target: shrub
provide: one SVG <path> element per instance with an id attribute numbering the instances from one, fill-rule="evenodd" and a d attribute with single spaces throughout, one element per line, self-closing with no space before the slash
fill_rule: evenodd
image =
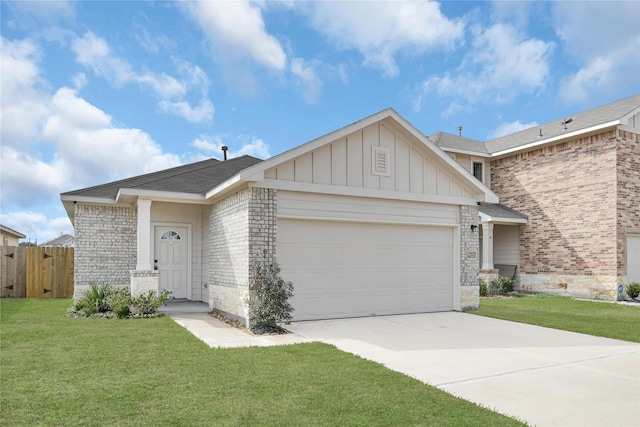
<path id="1" fill-rule="evenodd" d="M 485 280 L 483 279 L 479 279 L 479 294 L 482 298 L 483 297 L 487 295 L 487 284 Z"/>
<path id="2" fill-rule="evenodd" d="M 113 311 L 115 315 L 119 318 L 126 318 L 130 313 L 131 296 L 129 289 L 125 287 L 126 288 L 112 288 L 107 300 Z"/>
<path id="3" fill-rule="evenodd" d="M 626 292 L 629 297 L 634 299 L 638 297 L 640 294 L 640 283 L 636 282 L 631 282 L 633 283 L 629 283 L 626 287 Z"/>
<path id="4" fill-rule="evenodd" d="M 109 305 L 107 300 L 110 290 L 110 286 L 105 284 L 98 285 L 96 282 L 90 282 L 90 289 L 84 292 L 82 297 L 76 302 L 75 307 L 76 311 L 83 313 L 87 316 L 98 313 L 102 313 L 110 311 L 111 307 Z"/>
<path id="5" fill-rule="evenodd" d="M 148 315 L 152 315 L 157 313 L 160 306 L 166 303 L 171 292 L 169 291 L 158 292 L 150 290 L 146 293 L 130 299 L 131 311 L 133 314 Z"/>
<path id="6" fill-rule="evenodd" d="M 491 281 L 489 288 L 489 294 L 494 295 L 506 295 L 512 292 L 514 287 L 514 282 L 515 282 L 513 278 L 508 276 L 499 276 L 498 278 Z"/>
<path id="7" fill-rule="evenodd" d="M 278 321 L 289 322 L 292 318 L 293 308 L 289 302 L 289 298 L 293 296 L 293 284 L 284 280 L 280 275 L 281 268 L 277 262 L 269 262 L 266 249 L 263 253 L 263 260 L 253 263 L 250 279 L 249 319 L 254 328 L 265 329 L 263 328 L 275 327 Z"/>

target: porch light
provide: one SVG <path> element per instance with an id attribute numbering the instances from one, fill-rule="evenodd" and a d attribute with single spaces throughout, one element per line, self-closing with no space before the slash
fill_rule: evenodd
<path id="1" fill-rule="evenodd" d="M 473 225 L 470 226 L 472 232 L 475 233 L 479 232 L 478 231 L 478 227 L 479 226 L 471 224 Z"/>

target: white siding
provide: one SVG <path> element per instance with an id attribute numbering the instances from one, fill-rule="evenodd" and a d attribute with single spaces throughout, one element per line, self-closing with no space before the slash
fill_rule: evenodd
<path id="1" fill-rule="evenodd" d="M 448 164 L 436 155 L 424 144 L 387 121 L 382 121 L 295 158 L 265 171 L 265 179 L 326 185 L 398 192 L 406 194 L 413 193 L 449 197 L 463 197 L 470 198 L 479 191 L 473 188 Z M 381 147 L 389 151 L 389 174 L 376 174 L 372 169 L 372 152 L 374 147 Z"/>
<path id="2" fill-rule="evenodd" d="M 498 224 L 494 226 L 494 264 L 520 265 L 520 249 L 519 226 L 501 225 Z"/>

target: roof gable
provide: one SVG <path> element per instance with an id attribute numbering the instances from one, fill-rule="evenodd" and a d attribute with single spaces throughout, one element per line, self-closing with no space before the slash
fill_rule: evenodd
<path id="1" fill-rule="evenodd" d="M 497 202 L 497 197 L 488 188 L 474 178 L 455 161 L 392 109 L 387 109 L 378 113 L 240 172 L 241 179 L 256 182 L 260 185 L 292 190 L 305 188 L 309 191 L 342 192 L 346 194 L 356 194 L 345 189 L 351 189 L 364 195 L 380 194 L 386 197 L 394 193 L 416 198 L 434 197 L 444 203 L 455 198 L 457 202 L 470 201 Z"/>

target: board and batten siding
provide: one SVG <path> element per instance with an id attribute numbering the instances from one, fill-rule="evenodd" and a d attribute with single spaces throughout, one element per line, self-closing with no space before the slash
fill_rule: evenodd
<path id="1" fill-rule="evenodd" d="M 477 190 L 465 185 L 450 166 L 432 152 L 429 148 L 388 121 L 383 121 L 368 126 L 361 130 L 273 167 L 265 171 L 265 179 L 299 183 L 358 188 L 369 190 L 382 190 L 387 194 L 394 192 L 400 194 L 428 195 L 471 199 Z M 373 160 L 374 148 L 388 153 L 385 173 L 375 173 Z"/>

